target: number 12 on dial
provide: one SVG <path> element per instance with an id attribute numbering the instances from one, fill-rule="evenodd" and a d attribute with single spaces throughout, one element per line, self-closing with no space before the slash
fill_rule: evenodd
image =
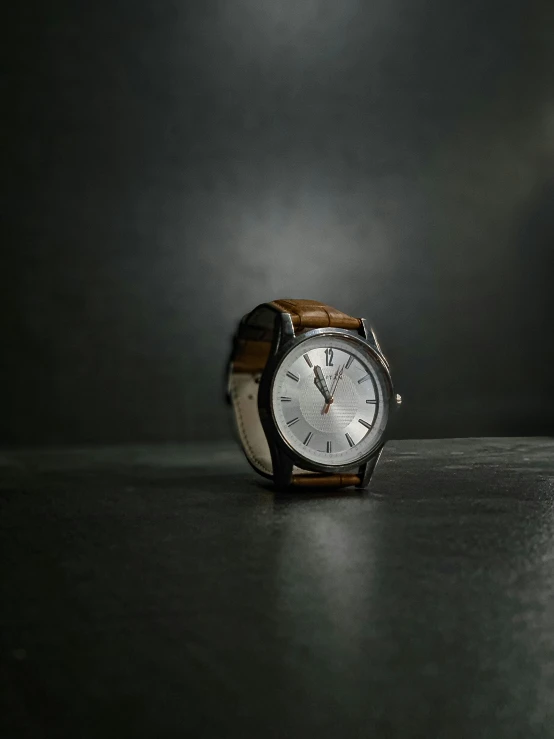
<path id="1" fill-rule="evenodd" d="M 326 366 L 332 367 L 333 365 L 333 349 L 329 348 L 327 348 L 326 350 L 325 348 L 326 362 Z"/>

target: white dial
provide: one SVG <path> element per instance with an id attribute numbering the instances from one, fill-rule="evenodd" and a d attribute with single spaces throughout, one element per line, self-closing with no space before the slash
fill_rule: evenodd
<path id="1" fill-rule="evenodd" d="M 329 466 L 353 466 L 377 444 L 386 426 L 390 396 L 383 370 L 363 344 L 340 335 L 329 333 L 315 336 L 297 344 L 283 358 L 275 373 L 271 394 L 272 411 L 278 429 L 285 442 L 301 457 L 311 462 Z"/>

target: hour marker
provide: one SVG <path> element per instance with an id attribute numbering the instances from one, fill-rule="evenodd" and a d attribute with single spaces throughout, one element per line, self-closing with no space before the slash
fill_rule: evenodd
<path id="1" fill-rule="evenodd" d="M 299 377 L 291 372 L 289 370 L 286 374 L 289 378 L 297 382 L 299 381 Z"/>
<path id="2" fill-rule="evenodd" d="M 313 435 L 313 433 L 311 432 L 309 432 L 304 441 L 304 445 L 308 445 Z"/>
<path id="3" fill-rule="evenodd" d="M 332 443 L 331 441 L 327 441 L 326 445 L 326 449 L 327 453 L 331 453 L 332 449 Z"/>
<path id="4" fill-rule="evenodd" d="M 370 378 L 370 374 L 366 374 L 366 375 L 359 380 L 358 379 L 358 384 L 360 384 L 364 382 Z"/>
<path id="5" fill-rule="evenodd" d="M 376 399 L 366 399 L 366 403 L 369 404 L 376 404 Z"/>
<path id="6" fill-rule="evenodd" d="M 298 417 L 295 418 L 291 420 L 292 421 L 287 422 L 287 426 L 289 426 L 289 427 L 293 425 L 300 420 L 299 419 Z"/>
<path id="7" fill-rule="evenodd" d="M 345 434 L 345 435 L 350 447 L 353 447 L 354 445 L 354 443 L 352 439 L 348 433 Z"/>
<path id="8" fill-rule="evenodd" d="M 354 358 L 351 354 L 345 366 L 345 369 L 348 369 L 351 365 L 354 360 Z"/>
<path id="9" fill-rule="evenodd" d="M 308 354 L 303 354 L 304 358 L 309 367 L 311 367 L 313 366 L 309 356 Z"/>
<path id="10" fill-rule="evenodd" d="M 372 427 L 372 425 L 364 420 L 362 419 L 358 419 L 360 424 L 367 428 L 367 429 L 371 429 Z"/>
<path id="11" fill-rule="evenodd" d="M 282 402 L 289 402 L 291 401 L 291 397 L 281 396 L 281 398 L 280 398 Z"/>

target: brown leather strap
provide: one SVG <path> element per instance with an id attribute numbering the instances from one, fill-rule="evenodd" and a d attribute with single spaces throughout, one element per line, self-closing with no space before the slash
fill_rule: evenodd
<path id="1" fill-rule="evenodd" d="M 233 371 L 236 373 L 260 373 L 264 368 L 268 359 L 271 347 L 271 341 L 257 341 L 241 339 L 237 339 L 235 347 L 235 353 L 233 361 Z"/>
<path id="2" fill-rule="evenodd" d="M 276 311 L 290 313 L 294 328 L 298 331 L 310 328 L 320 328 L 331 327 L 352 330 L 358 330 L 361 324 L 360 319 L 348 315 L 333 307 L 314 300 L 292 299 L 279 299 L 260 306 L 243 318 L 235 345 L 233 360 L 233 371 L 240 373 L 254 373 L 263 371 L 269 356 L 273 331 L 273 321 Z"/>
<path id="3" fill-rule="evenodd" d="M 314 300 L 280 299 L 259 306 L 242 319 L 235 339 L 231 365 L 229 388 L 239 434 L 246 456 L 257 471 L 266 476 L 272 476 L 272 465 L 268 447 L 257 409 L 257 397 L 259 378 L 269 358 L 275 325 L 276 312 L 290 314 L 296 331 L 307 329 L 329 327 L 358 330 L 361 324 L 360 319 L 352 317 L 332 307 Z M 292 486 L 315 488 L 319 487 L 336 488 L 360 484 L 360 478 L 355 474 L 344 475 L 307 473 L 294 468 Z"/>
<path id="4" fill-rule="evenodd" d="M 300 299 L 279 299 L 268 304 L 275 307 L 282 312 L 286 312 L 291 314 L 293 324 L 296 329 L 332 327 L 354 330 L 358 330 L 361 324 L 360 319 L 348 315 L 330 306 L 314 300 Z"/>
<path id="5" fill-rule="evenodd" d="M 344 475 L 337 474 L 323 475 L 307 475 L 299 474 L 292 477 L 292 485 L 302 487 L 331 487 L 336 488 L 340 487 L 357 486 L 361 484 L 361 478 L 357 475 L 352 474 Z"/>

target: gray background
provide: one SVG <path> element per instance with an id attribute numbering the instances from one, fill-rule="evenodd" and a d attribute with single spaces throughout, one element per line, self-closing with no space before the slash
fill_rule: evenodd
<path id="1" fill-rule="evenodd" d="M 380 0 L 364 4 L 350 0 L 237 0 L 232 2 L 102 1 L 13 4 L 3 23 L 9 63 L 2 125 L 7 153 L 3 200 L 6 214 L 1 273 L 0 442 L 5 444 L 111 442 L 227 438 L 231 429 L 222 400 L 222 370 L 234 322 L 256 304 L 275 297 L 314 297 L 372 321 L 391 360 L 397 386 L 405 398 L 400 434 L 410 436 L 550 433 L 554 429 L 552 324 L 554 103 L 552 92 L 552 16 L 548 2 L 501 2 L 497 0 Z"/>

